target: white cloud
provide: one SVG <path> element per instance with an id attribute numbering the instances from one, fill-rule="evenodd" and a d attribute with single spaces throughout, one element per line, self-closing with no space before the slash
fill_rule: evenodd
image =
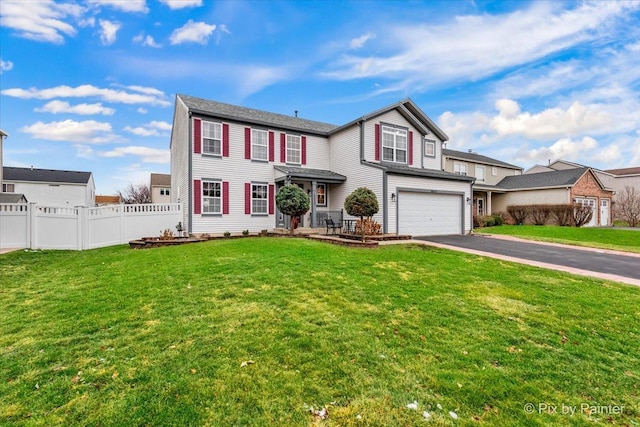
<path id="1" fill-rule="evenodd" d="M 137 109 L 138 113 L 143 114 L 147 114 L 148 112 L 148 110 L 142 107 L 140 107 Z"/>
<path id="2" fill-rule="evenodd" d="M 561 4 L 552 2 L 537 2 L 527 9 L 500 15 L 489 15 L 459 16 L 454 21 L 441 24 L 417 25 L 413 23 L 392 25 L 381 29 L 386 34 L 374 47 L 360 55 L 352 54 L 345 55 L 333 64 L 333 69 L 320 74 L 326 78 L 344 80 L 364 78 L 384 78 L 395 83 L 378 92 L 405 90 L 416 91 L 458 80 L 468 81 L 483 78 L 511 67 L 530 63 L 573 46 L 601 38 L 609 29 L 608 24 L 640 7 L 640 2 L 585 2 L 570 10 L 558 10 Z"/>
<path id="3" fill-rule="evenodd" d="M 82 6 L 69 3 L 59 3 L 49 0 L 41 0 L 39 1 L 3 1 L 0 10 L 0 25 L 18 31 L 14 34 L 20 37 L 38 41 L 62 44 L 66 36 L 76 36 L 77 30 L 66 20 L 80 17 L 85 10 Z"/>
<path id="4" fill-rule="evenodd" d="M 83 115 L 94 115 L 98 114 L 107 115 L 112 115 L 115 113 L 115 109 L 105 107 L 100 103 L 89 104 L 85 103 L 72 106 L 69 103 L 64 101 L 55 100 L 49 102 L 42 107 L 33 109 L 37 112 L 47 112 L 55 114 L 62 113 L 69 113 Z"/>
<path id="5" fill-rule="evenodd" d="M 164 93 L 148 87 L 148 91 L 154 90 L 158 92 L 150 94 L 130 93 L 125 91 L 119 90 L 100 88 L 90 85 L 82 85 L 74 87 L 64 85 L 40 90 L 36 88 L 24 89 L 17 88 L 5 89 L 0 92 L 4 95 L 25 99 L 40 99 L 90 97 L 96 97 L 107 102 L 130 104 L 145 104 L 161 106 L 171 106 L 170 102 L 164 99 Z"/>
<path id="6" fill-rule="evenodd" d="M 173 10 L 186 8 L 193 7 L 199 7 L 203 4 L 202 0 L 160 0 L 161 3 L 163 3 Z"/>
<path id="7" fill-rule="evenodd" d="M 146 0 L 90 0 L 89 3 L 94 5 L 105 6 L 109 6 L 115 9 L 125 12 L 132 12 L 147 13 L 149 10 L 146 4 Z"/>
<path id="8" fill-rule="evenodd" d="M 68 119 L 64 121 L 45 123 L 39 121 L 32 125 L 25 126 L 19 130 L 30 135 L 34 138 L 55 141 L 60 141 L 73 142 L 85 144 L 98 144 L 121 141 L 121 138 L 112 133 L 112 129 L 111 124 L 104 122 L 99 122 L 92 120 L 82 121 L 80 122 Z"/>
<path id="9" fill-rule="evenodd" d="M 215 24 L 211 25 L 201 22 L 194 22 L 193 20 L 189 20 L 184 26 L 173 31 L 170 37 L 171 44 L 174 45 L 185 43 L 190 43 L 207 44 L 208 39 L 216 28 Z"/>
<path id="10" fill-rule="evenodd" d="M 103 157 L 113 158 L 114 157 L 123 157 L 126 155 L 132 155 L 139 156 L 143 162 L 150 163 L 170 163 L 170 150 L 158 149 L 141 146 L 128 146 L 126 147 L 117 147 L 110 151 L 99 152 L 98 154 Z"/>
<path id="11" fill-rule="evenodd" d="M 588 131 L 602 129 L 613 124 L 614 119 L 598 105 L 583 105 L 577 101 L 572 103 L 567 109 L 557 108 L 546 109 L 534 115 L 528 112 L 522 112 L 518 103 L 509 99 L 499 99 L 496 104 L 499 114 L 492 119 L 491 127 L 500 137 L 517 135 L 533 139 L 546 139 L 579 135 Z"/>
<path id="12" fill-rule="evenodd" d="M 373 34 L 369 32 L 368 32 L 357 38 L 352 39 L 349 44 L 350 48 L 353 49 L 358 49 L 363 47 L 367 41 L 373 38 L 375 38 L 375 34 Z"/>
<path id="13" fill-rule="evenodd" d="M 5 71 L 9 71 L 13 69 L 14 64 L 10 61 L 5 61 L 1 59 L 0 60 L 0 74 L 1 74 Z"/>
<path id="14" fill-rule="evenodd" d="M 126 88 L 136 92 L 142 93 L 144 94 L 162 97 L 164 96 L 164 92 L 161 91 L 155 88 L 136 85 L 128 85 L 130 86 L 126 86 Z"/>
<path id="15" fill-rule="evenodd" d="M 131 40 L 135 43 L 141 44 L 143 46 L 147 46 L 155 48 L 160 48 L 163 46 L 160 44 L 156 43 L 152 36 L 148 35 L 145 36 L 144 33 L 140 33 Z"/>
<path id="16" fill-rule="evenodd" d="M 130 126 L 125 126 L 124 130 L 139 136 L 165 136 L 167 135 L 166 131 L 171 131 L 172 125 L 166 122 L 160 121 L 152 121 L 144 126 L 134 128 Z"/>
<path id="17" fill-rule="evenodd" d="M 90 159 L 94 157 L 94 151 L 90 146 L 79 144 L 75 144 L 74 146 L 76 149 L 76 157 Z"/>
<path id="18" fill-rule="evenodd" d="M 575 141 L 568 138 L 563 138 L 558 140 L 550 146 L 543 146 L 538 148 L 527 150 L 521 150 L 517 156 L 519 161 L 528 163 L 545 164 L 550 160 L 561 159 L 571 161 L 575 161 L 582 157 L 586 156 L 590 152 L 598 147 L 597 141 L 590 137 L 583 137 L 581 140 Z"/>
<path id="19" fill-rule="evenodd" d="M 101 26 L 100 38 L 103 45 L 109 45 L 113 44 L 116 40 L 117 31 L 121 28 L 121 24 L 117 22 L 113 22 L 105 20 L 100 20 L 99 22 L 100 28 Z"/>

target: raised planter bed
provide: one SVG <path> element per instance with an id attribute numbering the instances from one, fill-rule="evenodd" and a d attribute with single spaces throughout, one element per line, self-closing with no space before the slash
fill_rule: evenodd
<path id="1" fill-rule="evenodd" d="M 413 236 L 409 235 L 383 234 L 381 235 L 365 235 L 365 242 L 377 242 L 381 241 L 404 240 L 410 240 Z M 341 233 L 339 236 L 341 239 L 355 240 L 361 241 L 361 235 Z"/>
<path id="2" fill-rule="evenodd" d="M 209 240 L 205 238 L 198 238 L 194 237 L 182 238 L 181 237 L 169 240 L 161 240 L 156 237 L 146 237 L 137 240 L 133 240 L 129 242 L 130 248 L 135 249 L 142 249 L 159 247 L 166 246 L 171 246 L 187 244 L 201 242 Z"/>

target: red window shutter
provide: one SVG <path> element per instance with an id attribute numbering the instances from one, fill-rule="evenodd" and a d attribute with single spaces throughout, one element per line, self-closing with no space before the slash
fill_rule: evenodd
<path id="1" fill-rule="evenodd" d="M 413 132 L 409 130 L 408 152 L 408 163 L 409 165 L 413 165 Z"/>
<path id="2" fill-rule="evenodd" d="M 270 162 L 274 162 L 274 153 L 275 137 L 274 132 L 270 131 L 269 132 L 269 160 Z"/>
<path id="3" fill-rule="evenodd" d="M 245 159 L 251 159 L 251 129 L 249 128 L 245 128 Z"/>
<path id="4" fill-rule="evenodd" d="M 222 213 L 225 214 L 229 214 L 229 182 L 223 180 L 222 185 Z"/>
<path id="5" fill-rule="evenodd" d="M 302 136 L 301 139 L 301 159 L 302 165 L 306 165 L 306 136 Z"/>
<path id="6" fill-rule="evenodd" d="M 286 163 L 286 135 L 282 133 L 280 135 L 280 162 L 282 163 Z"/>
<path id="7" fill-rule="evenodd" d="M 194 153 L 199 154 L 201 153 L 201 140 L 202 136 L 201 123 L 201 119 L 198 119 L 194 118 L 193 121 L 193 147 Z"/>
<path id="8" fill-rule="evenodd" d="M 275 187 L 273 184 L 269 184 L 268 189 L 268 214 L 273 216 L 274 212 L 275 192 Z"/>
<path id="9" fill-rule="evenodd" d="M 223 157 L 229 157 L 229 125 L 227 124 L 223 124 L 222 126 L 223 140 L 222 153 Z"/>
<path id="10" fill-rule="evenodd" d="M 194 214 L 199 215 L 197 214 L 201 214 L 201 206 L 202 198 L 201 181 L 199 180 L 194 180 L 193 183 L 193 190 L 194 210 Z"/>
<path id="11" fill-rule="evenodd" d="M 249 183 L 245 183 L 245 214 L 251 214 L 251 184 Z"/>
<path id="12" fill-rule="evenodd" d="M 375 159 L 376 161 L 380 161 L 380 125 L 376 123 L 375 128 Z"/>

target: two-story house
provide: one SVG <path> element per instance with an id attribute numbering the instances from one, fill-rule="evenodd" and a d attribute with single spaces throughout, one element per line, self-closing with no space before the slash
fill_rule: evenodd
<path id="1" fill-rule="evenodd" d="M 490 215 L 494 212 L 492 202 L 492 196 L 495 194 L 500 194 L 505 191 L 497 186 L 505 177 L 521 175 L 523 171 L 523 168 L 495 159 L 476 153 L 470 150 L 466 152 L 447 149 L 443 149 L 443 160 L 444 170 L 450 172 L 461 175 L 469 175 L 475 177 L 475 182 L 473 186 L 473 215 L 480 216 Z"/>
<path id="2" fill-rule="evenodd" d="M 192 233 L 215 233 L 244 230 L 257 231 L 288 225 L 286 219 L 275 207 L 275 194 L 281 186 L 291 183 L 302 187 L 311 196 L 311 210 L 302 220 L 304 226 L 323 227 L 322 218 L 343 209 L 345 198 L 358 187 L 367 187 L 376 194 L 381 210 L 373 218 L 382 225 L 383 232 L 418 235 L 457 234 L 469 232 L 472 228 L 471 209 L 473 177 L 442 171 L 442 144 L 449 138 L 412 100 L 406 99 L 358 118 L 341 126 L 211 101 L 179 94 L 176 98 L 170 147 L 171 153 L 171 200 L 182 204 L 186 229 Z"/>
<path id="3" fill-rule="evenodd" d="M 150 173 L 150 188 L 151 203 L 158 204 L 166 203 L 170 203 L 171 201 L 170 197 L 171 179 L 170 175 L 168 174 Z"/>

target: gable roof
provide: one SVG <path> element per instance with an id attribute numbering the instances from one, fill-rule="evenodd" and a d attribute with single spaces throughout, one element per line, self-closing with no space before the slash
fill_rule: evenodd
<path id="1" fill-rule="evenodd" d="M 3 180 L 8 181 L 50 182 L 78 184 L 87 184 L 92 174 L 91 172 L 86 172 L 44 169 L 9 167 L 3 167 Z"/>
<path id="2" fill-rule="evenodd" d="M 507 176 L 500 181 L 497 186 L 502 189 L 509 190 L 544 188 L 571 187 L 591 168 L 574 168 L 567 169 L 512 176 Z"/>
<path id="3" fill-rule="evenodd" d="M 614 175 L 618 176 L 635 175 L 640 175 L 640 167 L 631 167 L 627 168 L 611 169 L 603 171 Z"/>
<path id="4" fill-rule="evenodd" d="M 369 120 L 392 110 L 397 109 L 402 116 L 425 134 L 432 132 L 442 141 L 446 141 L 449 139 L 445 132 L 434 123 L 409 97 L 405 99 L 397 102 L 362 116 L 343 125 L 334 129 L 330 133 L 332 134 L 356 124 L 357 122 Z"/>
<path id="5" fill-rule="evenodd" d="M 398 164 L 379 164 L 365 161 L 364 164 L 384 170 L 388 173 L 392 174 L 410 176 L 417 176 L 438 179 L 442 179 L 462 181 L 473 182 L 476 178 L 465 175 L 455 174 L 450 172 L 433 169 L 421 169 Z"/>
<path id="6" fill-rule="evenodd" d="M 18 193 L 4 193 L 0 192 L 0 203 L 26 203 L 27 201 L 26 197 L 22 194 Z"/>
<path id="7" fill-rule="evenodd" d="M 478 163 L 486 164 L 514 169 L 522 170 L 522 168 L 508 163 L 472 152 L 465 152 L 447 149 L 442 149 L 443 155 L 454 158 L 466 160 Z"/>
<path id="8" fill-rule="evenodd" d="M 171 175 L 169 174 L 163 174 L 151 173 L 150 176 L 150 185 L 151 187 L 158 186 L 170 186 L 171 184 Z"/>
<path id="9" fill-rule="evenodd" d="M 314 180 L 318 180 L 322 182 L 335 183 L 343 183 L 347 178 L 343 175 L 328 170 L 314 169 L 297 167 L 274 165 L 274 169 L 284 173 L 289 177 L 294 178 L 298 178 Z"/>
<path id="10" fill-rule="evenodd" d="M 224 119 L 237 120 L 248 123 L 266 126 L 275 126 L 284 129 L 288 129 L 296 131 L 318 134 L 325 136 L 338 126 L 330 124 L 270 112 L 207 100 L 178 93 L 177 98 L 181 100 L 191 111 L 200 114 L 213 116 Z"/>

